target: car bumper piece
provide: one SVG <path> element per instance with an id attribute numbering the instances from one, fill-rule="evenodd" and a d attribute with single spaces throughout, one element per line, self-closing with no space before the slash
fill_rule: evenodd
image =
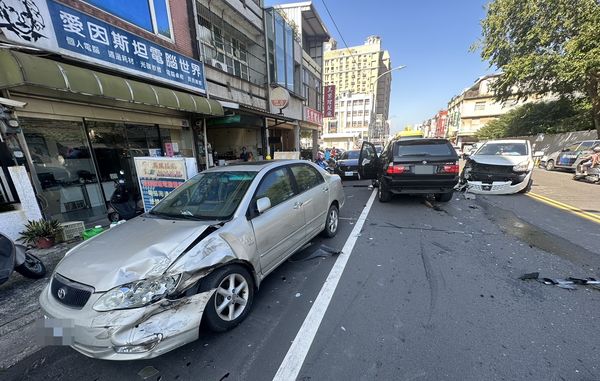
<path id="1" fill-rule="evenodd" d="M 513 181 L 494 181 L 490 183 L 489 182 L 475 181 L 467 181 L 468 187 L 468 192 L 479 194 L 501 195 L 506 194 L 512 194 L 517 193 L 525 189 L 529 183 L 532 175 L 531 170 L 524 178 L 521 182 L 514 184 L 513 185 Z"/>

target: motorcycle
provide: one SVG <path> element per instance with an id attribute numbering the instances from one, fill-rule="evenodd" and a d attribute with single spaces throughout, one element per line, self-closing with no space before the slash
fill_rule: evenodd
<path id="1" fill-rule="evenodd" d="M 108 204 L 107 216 L 110 222 L 117 222 L 121 220 L 128 220 L 144 213 L 142 201 L 140 198 L 136 199 L 127 188 L 125 180 L 125 174 L 123 170 L 120 170 L 117 178 L 115 181 L 115 188 Z"/>
<path id="2" fill-rule="evenodd" d="M 596 165 L 596 166 L 590 168 L 588 167 L 585 171 L 582 165 L 587 160 L 586 159 L 578 161 L 580 162 L 575 165 L 576 170 L 575 174 L 572 179 L 578 181 L 583 181 L 594 184 L 600 184 L 600 166 Z"/>
<path id="3" fill-rule="evenodd" d="M 26 247 L 22 245 L 16 244 L 10 239 L 4 235 L 0 233 L 0 285 L 7 281 L 14 270 L 16 271 L 25 277 L 33 279 L 39 279 L 44 277 L 46 273 L 46 269 L 45 266 L 41 260 L 32 254 L 28 253 Z"/>

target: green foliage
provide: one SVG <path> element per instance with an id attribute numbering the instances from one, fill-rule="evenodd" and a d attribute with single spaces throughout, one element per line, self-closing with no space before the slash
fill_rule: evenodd
<path id="1" fill-rule="evenodd" d="M 586 94 L 591 105 L 590 111 L 600 136 L 600 5 L 597 0 L 494 0 L 488 5 L 486 18 L 482 22 L 482 38 L 477 47 L 481 48 L 481 56 L 504 73 L 493 86 L 498 100 L 507 100 L 517 92 L 516 96 L 523 99 L 534 93 L 542 94 L 553 93 L 565 96 L 572 96 L 576 94 Z"/>
<path id="2" fill-rule="evenodd" d="M 18 233 L 22 236 L 18 240 L 28 244 L 35 244 L 39 238 L 45 238 L 52 239 L 62 232 L 62 228 L 59 222 L 55 220 L 42 220 L 37 221 L 33 220 L 28 221 L 25 227 L 25 231 Z"/>
<path id="3" fill-rule="evenodd" d="M 591 106 L 584 100 L 572 100 L 564 98 L 559 100 L 551 102 L 529 103 L 514 109 L 495 120 L 490 122 L 478 131 L 477 136 L 480 139 L 490 139 L 534 135 L 540 133 L 558 133 L 572 131 L 588 130 L 593 129 L 593 123 L 590 112 Z"/>

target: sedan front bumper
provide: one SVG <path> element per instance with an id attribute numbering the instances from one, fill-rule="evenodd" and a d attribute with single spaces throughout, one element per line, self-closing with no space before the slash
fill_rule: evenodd
<path id="1" fill-rule="evenodd" d="M 529 171 L 522 181 L 516 184 L 512 181 L 495 181 L 491 182 L 475 181 L 467 180 L 467 190 L 472 193 L 479 194 L 501 195 L 508 194 L 514 194 L 523 191 L 528 185 L 531 180 L 532 175 L 532 171 Z"/>
<path id="2" fill-rule="evenodd" d="M 51 296 L 50 287 L 46 286 L 39 299 L 45 319 L 41 323 L 41 334 L 46 344 L 68 345 L 88 357 L 110 360 L 128 360 L 153 358 L 185 344 L 194 341 L 198 338 L 201 319 L 206 305 L 214 292 L 214 290 L 175 300 L 163 300 L 151 305 L 140 308 L 101 312 L 95 311 L 92 307 L 101 295 L 100 293 L 93 294 L 83 308 L 79 310 L 62 305 Z"/>

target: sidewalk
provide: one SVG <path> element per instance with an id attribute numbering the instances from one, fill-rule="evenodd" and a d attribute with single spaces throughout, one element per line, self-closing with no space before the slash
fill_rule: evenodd
<path id="1" fill-rule="evenodd" d="M 42 290 L 48 282 L 55 267 L 69 249 L 80 242 L 62 243 L 46 250 L 32 249 L 30 252 L 42 260 L 46 267 L 48 273 L 44 278 L 36 280 L 25 278 L 15 271 L 6 283 L 0 286 L 0 354 L 0 370 L 8 368 L 41 348 L 35 337 L 35 321 L 42 317 L 39 305 L 38 298 Z"/>

